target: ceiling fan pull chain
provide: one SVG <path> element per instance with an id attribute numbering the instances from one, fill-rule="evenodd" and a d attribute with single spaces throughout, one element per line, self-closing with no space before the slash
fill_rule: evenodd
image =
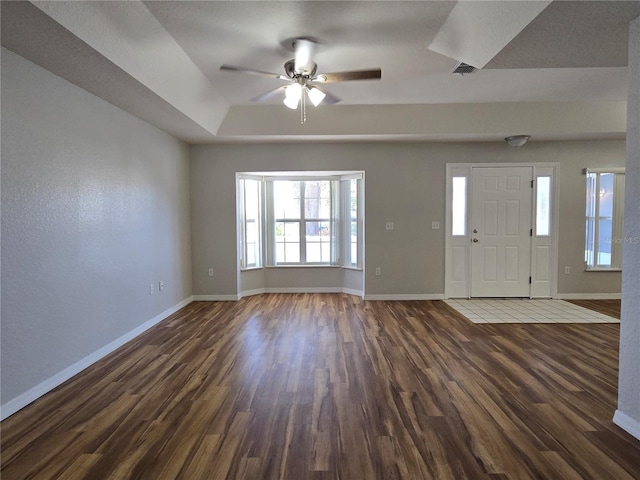
<path id="1" fill-rule="evenodd" d="M 306 121 L 306 93 L 304 88 L 303 87 L 301 98 L 301 125 L 303 125 Z"/>

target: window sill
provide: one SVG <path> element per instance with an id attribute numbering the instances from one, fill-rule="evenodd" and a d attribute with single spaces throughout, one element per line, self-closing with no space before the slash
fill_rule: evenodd
<path id="1" fill-rule="evenodd" d="M 262 270 L 265 267 L 259 266 L 261 267 L 253 267 L 241 268 L 240 270 L 241 272 L 248 271 Z"/>
<path id="2" fill-rule="evenodd" d="M 287 264 L 283 265 L 271 265 L 263 267 L 268 269 L 291 268 L 341 268 L 341 265 L 334 265 L 312 264 L 299 264 L 301 265 L 293 264 Z"/>
<path id="3" fill-rule="evenodd" d="M 346 266 L 341 266 L 342 269 L 358 271 L 363 271 L 363 269 L 362 267 L 348 266 L 344 265 Z"/>
<path id="4" fill-rule="evenodd" d="M 620 268 L 592 268 L 590 269 L 586 269 L 583 271 L 588 272 L 620 272 L 623 270 Z"/>

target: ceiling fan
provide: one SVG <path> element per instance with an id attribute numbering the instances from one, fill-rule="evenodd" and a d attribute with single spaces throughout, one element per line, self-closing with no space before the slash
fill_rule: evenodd
<path id="1" fill-rule="evenodd" d="M 333 83 L 345 81 L 366 80 L 379 80 L 381 76 L 381 68 L 317 74 L 317 65 L 313 59 L 318 43 L 308 38 L 297 38 L 292 41 L 295 57 L 284 64 L 284 74 L 271 73 L 255 69 L 224 64 L 219 69 L 223 71 L 246 73 L 288 81 L 287 85 L 281 86 L 252 98 L 253 103 L 267 101 L 283 93 L 285 97 L 283 103 L 291 109 L 297 109 L 300 105 L 301 124 L 306 122 L 306 102 L 307 98 L 315 107 L 323 102 L 327 104 L 334 104 L 342 100 L 340 98 L 320 88 L 317 84 Z"/>

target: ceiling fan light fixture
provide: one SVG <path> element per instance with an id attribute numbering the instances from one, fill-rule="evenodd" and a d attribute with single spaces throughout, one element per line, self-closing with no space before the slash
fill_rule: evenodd
<path id="1" fill-rule="evenodd" d="M 283 102 L 288 108 L 293 109 L 297 109 L 300 100 L 302 95 L 302 86 L 298 83 L 294 83 L 286 87 L 285 92 L 285 98 Z"/>
<path id="2" fill-rule="evenodd" d="M 528 140 L 529 140 L 531 136 L 529 135 L 512 135 L 514 136 L 509 136 L 504 139 L 507 143 L 509 145 L 513 147 L 520 147 L 526 144 Z"/>
<path id="3" fill-rule="evenodd" d="M 323 100 L 325 98 L 326 94 L 316 87 L 312 87 L 306 91 L 310 100 L 313 105 L 317 107 Z"/>
<path id="4" fill-rule="evenodd" d="M 283 100 L 284 105 L 293 110 L 297 109 L 299 100 L 295 99 L 292 97 L 285 97 L 284 102 Z"/>

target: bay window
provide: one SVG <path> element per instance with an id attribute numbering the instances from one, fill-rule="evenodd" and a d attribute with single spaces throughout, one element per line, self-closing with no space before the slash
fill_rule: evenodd
<path id="1" fill-rule="evenodd" d="M 240 251 L 240 265 L 242 269 L 264 266 L 318 265 L 345 266 L 360 268 L 362 264 L 363 222 L 362 208 L 363 176 L 362 172 L 344 174 L 328 173 L 324 175 L 320 173 L 306 174 L 299 172 L 289 174 L 277 173 L 264 173 L 238 174 L 238 216 Z"/>

